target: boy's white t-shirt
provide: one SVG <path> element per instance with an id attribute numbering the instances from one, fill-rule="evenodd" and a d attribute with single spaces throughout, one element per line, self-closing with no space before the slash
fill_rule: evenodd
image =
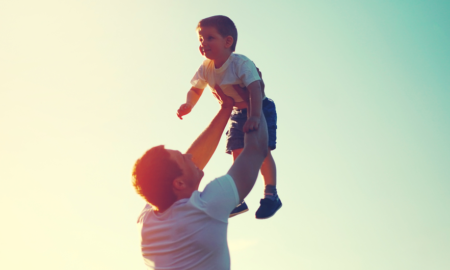
<path id="1" fill-rule="evenodd" d="M 257 80 L 261 80 L 261 79 L 254 64 L 250 59 L 243 55 L 232 53 L 225 63 L 220 68 L 216 69 L 214 65 L 214 61 L 207 59 L 205 60 L 196 73 L 191 81 L 192 86 L 196 88 L 203 89 L 208 85 L 212 90 L 217 83 L 226 95 L 232 97 L 235 102 L 241 102 L 243 100 L 234 89 L 231 85 L 238 84 L 242 87 L 246 87 L 251 83 Z"/>
<path id="2" fill-rule="evenodd" d="M 227 241 L 227 229 L 229 214 L 239 202 L 239 196 L 234 181 L 231 176 L 225 175 L 210 182 L 205 188 L 203 192 L 194 191 L 190 198 L 178 200 L 172 206 L 162 213 L 154 212 L 151 206 L 147 204 L 138 219 L 138 227 L 140 231 L 142 255 L 148 269 L 183 270 L 193 269 L 198 270 L 208 269 L 226 270 L 230 269 L 230 259 Z"/>

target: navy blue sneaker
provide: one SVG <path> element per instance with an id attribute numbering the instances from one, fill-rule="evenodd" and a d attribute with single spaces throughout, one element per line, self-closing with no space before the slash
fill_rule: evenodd
<path id="1" fill-rule="evenodd" d="M 269 198 L 261 199 L 260 202 L 260 206 L 256 212 L 256 215 L 255 213 L 257 219 L 266 219 L 271 217 L 280 209 L 282 205 L 281 201 L 277 195 L 275 200 L 267 199 Z"/>
<path id="2" fill-rule="evenodd" d="M 233 209 L 229 216 L 229 217 L 233 217 L 240 214 L 248 211 L 249 210 L 247 205 L 246 205 L 245 201 L 243 201 Z"/>

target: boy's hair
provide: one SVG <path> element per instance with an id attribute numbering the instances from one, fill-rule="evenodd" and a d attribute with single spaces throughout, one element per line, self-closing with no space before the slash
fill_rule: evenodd
<path id="1" fill-rule="evenodd" d="M 170 158 L 170 154 L 164 147 L 164 145 L 160 145 L 152 148 L 149 150 L 139 159 L 135 163 L 132 175 L 132 183 L 137 193 L 145 199 L 148 203 L 152 205 L 155 210 L 163 211 L 170 207 L 177 199 L 177 198 L 173 191 L 173 180 L 182 175 L 182 171 L 178 164 Z"/>
<path id="2" fill-rule="evenodd" d="M 229 36 L 233 37 L 233 43 L 231 47 L 230 48 L 232 52 L 234 52 L 236 47 L 238 35 L 237 33 L 237 29 L 233 21 L 229 18 L 225 16 L 221 15 L 215 15 L 217 16 L 212 16 L 201 20 L 198 24 L 196 30 L 197 30 L 201 27 L 215 27 L 221 36 L 225 38 L 225 37 Z"/>

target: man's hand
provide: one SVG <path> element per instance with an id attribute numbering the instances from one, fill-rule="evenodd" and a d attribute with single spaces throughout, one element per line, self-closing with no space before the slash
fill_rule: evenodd
<path id="1" fill-rule="evenodd" d="M 253 116 L 249 118 L 248 119 L 244 125 L 243 130 L 246 133 L 257 130 L 259 128 L 260 122 L 260 118 Z"/>
<path id="2" fill-rule="evenodd" d="M 177 116 L 181 119 L 183 118 L 181 117 L 190 113 L 192 109 L 192 106 L 186 103 L 181 105 L 177 112 Z"/>
<path id="3" fill-rule="evenodd" d="M 234 99 L 224 94 L 222 90 L 219 85 L 216 84 L 214 88 L 213 94 L 218 101 L 222 108 L 226 108 L 233 107 L 234 105 Z"/>

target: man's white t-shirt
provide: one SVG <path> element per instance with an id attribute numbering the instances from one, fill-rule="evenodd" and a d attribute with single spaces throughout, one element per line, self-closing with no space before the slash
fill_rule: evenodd
<path id="1" fill-rule="evenodd" d="M 206 59 L 195 74 L 191 82 L 192 86 L 199 89 L 204 89 L 208 85 L 212 90 L 217 83 L 226 95 L 232 97 L 235 102 L 241 102 L 243 100 L 234 89 L 232 85 L 238 84 L 242 87 L 246 87 L 253 82 L 261 79 L 254 64 L 250 59 L 243 55 L 232 53 L 224 64 L 220 68 L 216 69 L 212 60 Z"/>
<path id="2" fill-rule="evenodd" d="M 162 213 L 154 212 L 151 206 L 147 204 L 138 219 L 138 226 L 141 236 L 141 249 L 147 269 L 184 270 L 194 269 L 199 270 L 208 270 L 212 269 L 221 270 L 230 270 L 230 259 L 227 241 L 227 230 L 229 214 L 239 202 L 239 196 L 234 181 L 231 176 L 225 175 L 210 182 L 205 188 L 203 192 L 194 191 L 190 198 L 178 200 L 172 206 Z"/>

